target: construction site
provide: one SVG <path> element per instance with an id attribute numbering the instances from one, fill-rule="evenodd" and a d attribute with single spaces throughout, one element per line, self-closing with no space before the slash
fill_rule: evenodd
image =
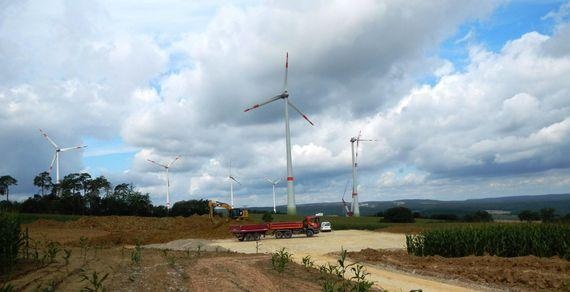
<path id="1" fill-rule="evenodd" d="M 570 262 L 559 258 L 538 258 L 533 256 L 505 259 L 492 256 L 460 258 L 426 257 L 418 258 L 405 253 L 405 234 L 381 231 L 341 230 L 328 233 L 319 233 L 309 237 L 304 234 L 281 240 L 269 235 L 255 241 L 241 242 L 230 233 L 230 226 L 237 224 L 261 224 L 250 219 L 239 221 L 218 220 L 215 224 L 207 215 L 183 218 L 97 217 L 83 217 L 74 221 L 39 220 L 22 227 L 29 232 L 30 243 L 39 254 L 49 253 L 49 246 L 57 243 L 57 251 L 53 259 L 42 264 L 25 263 L 9 276 L 0 278 L 2 282 L 8 281 L 17 290 L 28 291 L 53 287 L 57 290 L 76 291 L 90 285 L 81 279 L 85 272 L 96 273 L 102 286 L 111 291 L 154 291 L 158 290 L 187 291 L 235 291 L 239 290 L 258 291 L 266 290 L 287 291 L 298 289 L 305 291 L 321 290 L 324 281 L 319 266 L 337 263 L 342 248 L 348 250 L 346 264 L 357 263 L 364 265 L 368 280 L 373 282 L 372 290 L 407 291 L 420 289 L 424 291 L 517 290 L 565 290 L 570 272 Z M 292 261 L 281 274 L 272 267 L 272 254 L 284 248 L 292 255 Z M 70 256 L 65 259 L 63 250 L 70 251 Z M 310 266 L 305 259 L 310 259 Z"/>

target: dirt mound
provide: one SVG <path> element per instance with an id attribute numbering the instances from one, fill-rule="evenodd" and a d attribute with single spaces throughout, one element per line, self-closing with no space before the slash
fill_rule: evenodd
<path id="1" fill-rule="evenodd" d="M 357 260 L 399 269 L 418 274 L 450 279 L 455 279 L 476 284 L 493 286 L 503 289 L 508 288 L 514 290 L 568 290 L 570 283 L 570 262 L 559 258 L 540 258 L 533 256 L 506 258 L 491 256 L 471 256 L 459 258 L 446 258 L 438 256 L 417 257 L 409 255 L 404 251 L 394 251 L 365 249 L 359 252 L 349 252 L 349 257 Z"/>
<path id="2" fill-rule="evenodd" d="M 143 244 L 168 242 L 176 239 L 189 238 L 216 239 L 229 238 L 233 235 L 228 231 L 230 223 L 224 221 L 214 224 L 209 220 L 208 216 L 174 217 L 155 218 L 151 217 L 117 216 L 106 216 L 102 217 L 86 216 L 75 221 L 61 222 L 49 220 L 39 220 L 27 225 L 30 229 L 31 235 L 41 233 L 43 237 L 56 241 L 65 238 L 64 243 L 77 243 L 82 236 L 89 238 L 91 243 L 103 245 L 124 244 L 135 244 L 139 242 Z"/>

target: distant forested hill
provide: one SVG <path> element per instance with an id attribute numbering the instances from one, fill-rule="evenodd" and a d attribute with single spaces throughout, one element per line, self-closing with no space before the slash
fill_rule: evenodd
<path id="1" fill-rule="evenodd" d="M 474 199 L 459 201 L 448 201 L 417 199 L 390 201 L 378 201 L 362 202 L 360 209 L 362 215 L 373 215 L 379 212 L 398 205 L 409 208 L 424 215 L 441 214 L 456 214 L 460 216 L 472 212 L 479 210 L 499 210 L 508 211 L 512 214 L 517 214 L 522 210 L 528 209 L 536 211 L 547 207 L 554 208 L 557 214 L 564 215 L 570 212 L 570 194 L 550 194 L 546 195 L 520 196 L 514 196 L 494 198 Z M 341 201 L 336 203 L 318 203 L 298 205 L 297 208 L 299 214 L 313 214 L 321 212 L 330 215 L 343 215 L 343 209 Z M 273 208 L 265 207 L 253 207 L 249 210 L 266 211 L 271 211 Z M 286 206 L 278 206 L 278 212 L 286 212 Z"/>

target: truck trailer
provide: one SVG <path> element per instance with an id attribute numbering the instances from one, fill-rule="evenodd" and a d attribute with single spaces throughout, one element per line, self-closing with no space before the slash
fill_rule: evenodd
<path id="1" fill-rule="evenodd" d="M 239 241 L 246 241 L 259 240 L 261 236 L 265 237 L 267 235 L 274 235 L 276 239 L 291 238 L 295 234 L 305 234 L 308 238 L 320 232 L 320 220 L 318 216 L 306 216 L 303 221 L 289 222 L 278 222 L 258 224 L 234 225 L 229 227 L 230 232 L 234 234 Z"/>

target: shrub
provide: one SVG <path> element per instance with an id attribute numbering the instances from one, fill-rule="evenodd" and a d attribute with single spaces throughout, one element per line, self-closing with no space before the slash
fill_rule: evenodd
<path id="1" fill-rule="evenodd" d="M 556 217 L 555 213 L 555 209 L 551 208 L 544 208 L 540 210 L 540 215 L 543 222 L 552 222 L 554 221 Z"/>
<path id="2" fill-rule="evenodd" d="M 538 212 L 534 212 L 530 210 L 522 210 L 518 215 L 519 220 L 521 221 L 525 221 L 529 222 L 531 221 L 540 220 L 541 218 L 539 213 Z"/>
<path id="3" fill-rule="evenodd" d="M 410 223 L 415 221 L 411 210 L 405 207 L 392 207 L 394 208 L 387 209 L 384 213 L 384 217 L 383 221 L 387 222 L 398 223 Z"/>
<path id="4" fill-rule="evenodd" d="M 273 221 L 273 217 L 271 213 L 267 212 L 264 212 L 262 218 L 263 221 L 266 222 L 271 222 Z"/>
<path id="5" fill-rule="evenodd" d="M 492 216 L 488 212 L 481 210 L 474 213 L 468 214 L 464 216 L 463 220 L 467 222 L 492 222 L 493 220 Z"/>

